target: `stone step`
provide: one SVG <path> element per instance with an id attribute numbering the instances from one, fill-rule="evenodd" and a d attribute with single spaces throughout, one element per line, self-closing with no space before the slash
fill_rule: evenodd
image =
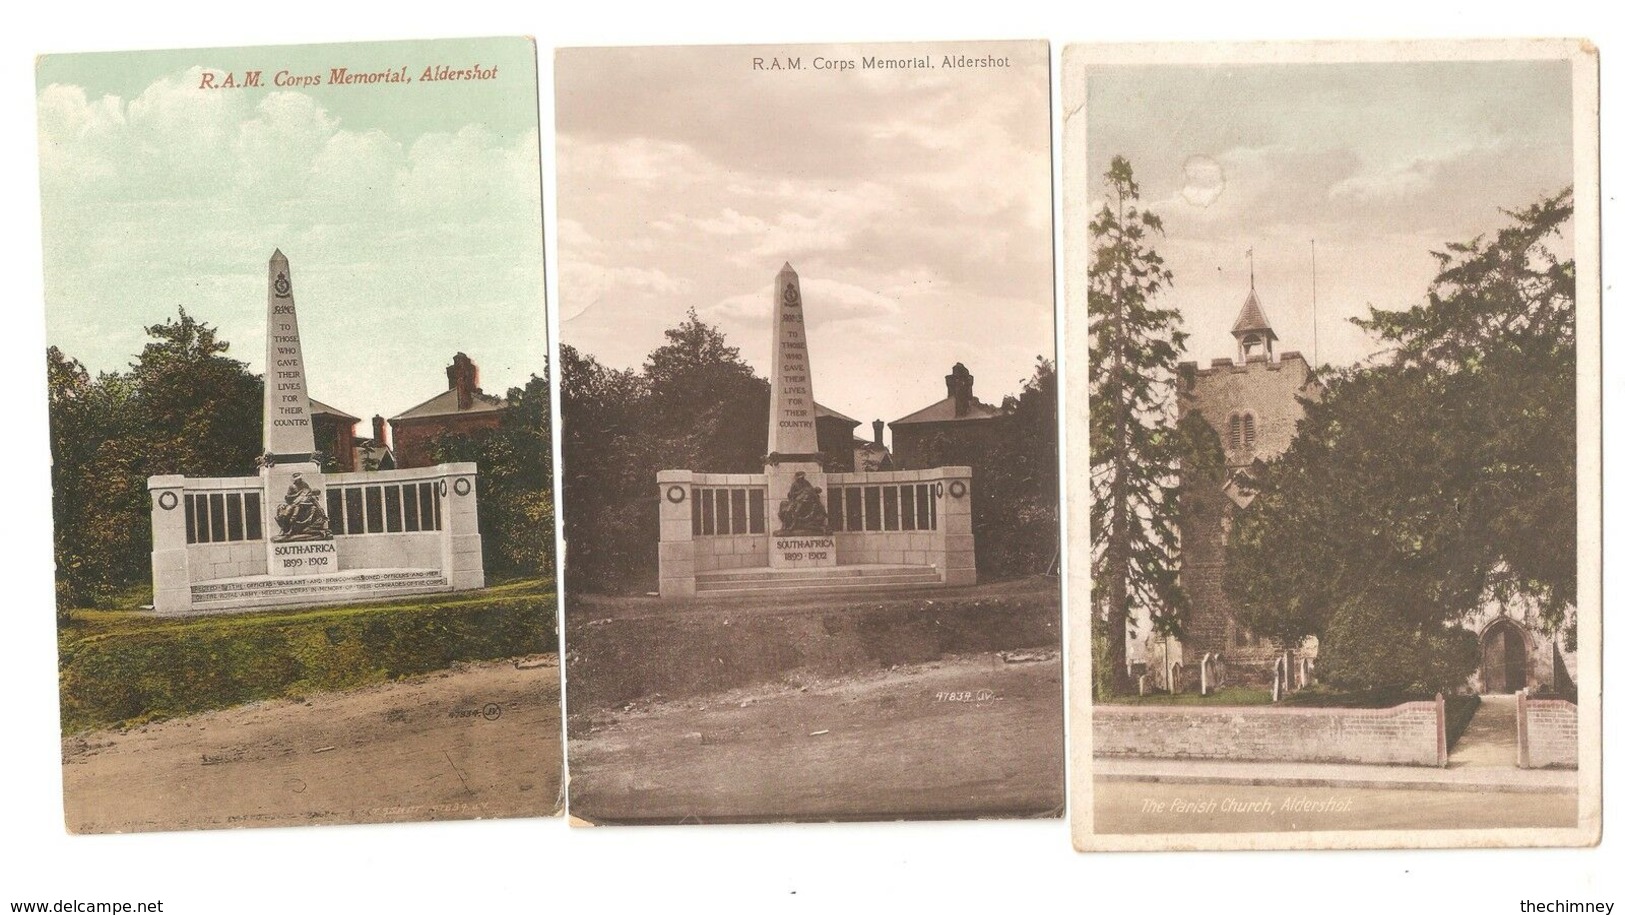
<path id="1" fill-rule="evenodd" d="M 777 569 L 766 567 L 757 567 L 730 569 L 698 573 L 696 577 L 699 582 L 749 582 L 795 578 L 820 579 L 836 579 L 859 578 L 905 574 L 926 574 L 940 578 L 940 571 L 933 566 L 889 565 L 878 564 L 853 564 L 821 568 Z"/>
<path id="2" fill-rule="evenodd" d="M 202 613 L 260 607 L 292 607 L 376 600 L 404 596 L 438 593 L 451 590 L 450 582 L 439 569 L 373 569 L 288 577 L 266 575 L 201 582 L 191 585 L 191 613 Z"/>
<path id="3" fill-rule="evenodd" d="M 931 571 L 921 574 L 878 575 L 858 577 L 815 579 L 804 578 L 739 582 L 697 582 L 696 592 L 707 597 L 794 593 L 871 592 L 896 589 L 937 587 L 943 585 L 941 576 Z"/>

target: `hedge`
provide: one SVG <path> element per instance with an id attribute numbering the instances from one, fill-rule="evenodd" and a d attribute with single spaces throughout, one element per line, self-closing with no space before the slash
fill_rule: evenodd
<path id="1" fill-rule="evenodd" d="M 63 628 L 59 644 L 61 721 L 65 735 L 101 726 L 136 724 L 262 700 L 357 687 L 447 668 L 452 664 L 556 651 L 558 645 L 554 597 L 542 588 L 507 588 L 479 592 L 473 598 L 162 620 L 147 618 Z"/>

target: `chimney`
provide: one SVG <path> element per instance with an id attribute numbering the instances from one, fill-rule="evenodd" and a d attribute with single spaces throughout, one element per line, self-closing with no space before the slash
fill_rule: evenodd
<path id="1" fill-rule="evenodd" d="M 451 365 L 447 366 L 448 389 L 457 391 L 457 409 L 461 411 L 471 409 L 473 402 L 473 394 L 479 390 L 477 367 L 465 353 L 458 352 L 454 357 Z"/>
<path id="2" fill-rule="evenodd" d="M 387 435 L 386 420 L 380 415 L 375 414 L 372 418 L 372 436 L 374 448 L 388 448 L 386 437 Z"/>
<path id="3" fill-rule="evenodd" d="M 872 422 L 873 434 L 873 442 L 878 447 L 884 447 L 883 439 L 885 423 L 881 419 L 877 419 Z"/>
<path id="4" fill-rule="evenodd" d="M 973 398 L 972 394 L 974 378 L 962 363 L 956 363 L 953 367 L 951 373 L 945 377 L 948 397 L 954 399 L 954 414 L 956 418 L 967 415 Z"/>

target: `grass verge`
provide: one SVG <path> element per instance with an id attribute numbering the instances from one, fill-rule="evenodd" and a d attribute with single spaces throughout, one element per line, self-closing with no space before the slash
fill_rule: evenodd
<path id="1" fill-rule="evenodd" d="M 937 590 L 930 596 L 792 596 L 785 600 L 695 600 L 680 608 L 654 600 L 566 595 L 567 671 L 571 715 L 588 713 L 656 695 L 672 699 L 785 680 L 801 673 L 839 676 L 942 659 L 950 655 L 1060 646 L 1059 597 L 1054 579 Z"/>
<path id="2" fill-rule="evenodd" d="M 357 687 L 446 668 L 455 662 L 484 660 L 558 650 L 551 580 L 520 580 L 478 590 L 388 602 L 194 617 L 163 617 L 132 611 L 74 610 L 58 630 L 61 721 L 65 735 L 104 726 L 136 724 L 262 700 Z"/>

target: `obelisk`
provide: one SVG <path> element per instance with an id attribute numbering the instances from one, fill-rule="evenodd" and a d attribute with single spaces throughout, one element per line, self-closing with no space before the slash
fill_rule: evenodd
<path id="1" fill-rule="evenodd" d="M 269 260 L 264 398 L 263 461 L 261 475 L 264 486 L 262 530 L 266 533 L 269 575 L 277 576 L 301 576 L 339 572 L 338 553 L 326 515 L 326 488 L 316 449 L 299 329 L 288 259 L 277 249 Z"/>
<path id="2" fill-rule="evenodd" d="M 770 535 L 769 566 L 776 568 L 826 567 L 835 565 L 835 543 L 827 528 L 814 530 L 786 515 L 803 514 L 807 500 L 817 498 L 819 516 L 827 509 L 826 480 L 819 451 L 812 381 L 799 277 L 787 262 L 776 276 L 773 297 L 773 341 L 768 440 L 768 453 L 766 461 L 768 525 Z"/>

